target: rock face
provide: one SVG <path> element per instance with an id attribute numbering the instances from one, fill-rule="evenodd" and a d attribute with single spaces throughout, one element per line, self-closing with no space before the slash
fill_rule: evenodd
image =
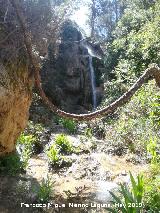
<path id="1" fill-rule="evenodd" d="M 59 44 L 58 51 L 57 55 L 54 54 L 55 48 L 53 44 L 50 44 L 48 50 L 48 58 L 44 61 L 41 74 L 42 79 L 43 87 L 47 95 L 52 101 L 55 104 L 62 109 L 69 112 L 79 113 L 83 113 L 89 111 L 87 110 L 92 110 L 92 97 L 91 80 L 89 66 L 89 55 L 87 47 L 84 46 L 82 41 L 83 41 L 82 35 L 74 25 L 70 22 L 66 22 L 62 28 L 61 39 L 61 43 Z M 96 86 L 97 88 L 101 87 L 100 76 L 101 78 L 101 70 L 102 64 L 100 60 L 96 58 L 93 58 L 93 64 L 99 66 L 95 66 Z M 102 91 L 99 97 L 99 102 L 102 95 Z"/>
<path id="2" fill-rule="evenodd" d="M 17 68 L 13 69 L 5 69 L 3 65 L 1 63 L 0 66 L 0 156 L 10 152 L 14 151 L 16 142 L 18 137 L 25 127 L 28 120 L 28 114 L 31 101 L 31 90 L 32 84 L 29 80 L 27 72 L 26 73 L 24 68 L 23 72 L 17 72 Z M 15 73 L 13 72 L 16 71 Z"/>

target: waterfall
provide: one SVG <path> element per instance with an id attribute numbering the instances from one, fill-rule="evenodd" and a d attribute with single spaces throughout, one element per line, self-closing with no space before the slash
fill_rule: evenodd
<path id="1" fill-rule="evenodd" d="M 96 90 L 95 77 L 94 69 L 93 66 L 92 57 L 93 56 L 89 55 L 89 67 L 91 79 L 92 94 L 93 108 L 93 110 L 95 110 L 97 106 Z"/>
<path id="2" fill-rule="evenodd" d="M 92 95 L 93 109 L 94 110 L 95 110 L 97 106 L 97 102 L 96 91 L 95 74 L 93 64 L 92 58 L 95 57 L 97 57 L 94 53 L 92 49 L 91 50 L 90 46 L 88 46 L 86 41 L 84 39 L 81 43 L 81 45 L 87 49 L 88 50 L 88 54 L 87 56 L 89 59 L 89 68 L 91 80 Z"/>

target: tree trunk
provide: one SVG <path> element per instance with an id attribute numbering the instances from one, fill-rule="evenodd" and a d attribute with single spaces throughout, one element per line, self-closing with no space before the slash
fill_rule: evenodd
<path id="1" fill-rule="evenodd" d="M 31 94 L 32 80 L 29 81 L 28 72 L 27 68 L 25 66 L 24 69 L 19 70 L 15 67 L 5 68 L 1 63 L 0 65 L 0 156 L 13 151 L 15 150 L 15 145 L 18 137 L 25 127 L 28 120 L 29 110 L 29 109 L 31 102 Z"/>

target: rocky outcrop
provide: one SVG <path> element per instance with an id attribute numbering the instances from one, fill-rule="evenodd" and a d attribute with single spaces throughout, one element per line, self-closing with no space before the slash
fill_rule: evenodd
<path id="1" fill-rule="evenodd" d="M 7 153 L 14 151 L 16 142 L 18 137 L 25 127 L 28 120 L 28 114 L 31 101 L 31 95 L 32 79 L 29 83 L 28 73 L 27 75 L 26 68 L 20 68 L 23 70 L 18 70 L 19 72 L 18 71 L 17 73 L 17 68 L 12 66 L 12 70 L 11 68 L 6 69 L 1 63 L 0 65 L 0 156 Z"/>
<path id="2" fill-rule="evenodd" d="M 56 47 L 52 44 L 49 45 L 48 52 L 48 58 L 44 61 L 41 74 L 42 78 L 42 82 L 43 88 L 45 92 L 55 105 L 68 112 L 78 113 L 82 113 L 92 110 L 92 93 L 90 72 L 89 63 L 89 55 L 87 47 L 83 44 L 83 40 L 81 32 L 70 22 L 66 22 L 62 29 L 61 38 L 61 42 L 58 48 L 58 54 L 54 55 Z M 95 67 L 96 83 L 98 89 L 102 83 L 100 80 L 102 72 L 101 68 L 102 64 L 98 58 L 94 58 L 93 63 Z M 101 92 L 98 99 L 100 101 L 102 94 Z"/>

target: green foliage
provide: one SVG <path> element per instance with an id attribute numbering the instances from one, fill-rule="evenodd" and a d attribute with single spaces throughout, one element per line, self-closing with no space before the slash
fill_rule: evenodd
<path id="1" fill-rule="evenodd" d="M 152 159 L 151 160 L 151 164 L 157 164 L 158 162 L 158 157 L 156 152 L 157 146 L 158 148 L 157 143 L 157 139 L 158 141 L 157 137 L 153 137 L 151 136 L 148 144 L 147 145 L 147 150 L 150 155 L 151 155 Z"/>
<path id="2" fill-rule="evenodd" d="M 17 149 L 19 152 L 21 156 L 21 160 L 23 165 L 24 170 L 27 167 L 29 158 L 31 157 L 33 151 L 33 147 L 36 140 L 36 138 L 32 135 L 26 135 L 23 133 L 22 133 L 19 138 L 17 144 Z"/>
<path id="3" fill-rule="evenodd" d="M 106 75 L 106 79 L 112 81 L 108 83 L 110 84 L 114 84 L 118 91 L 128 87 L 132 84 L 151 63 L 155 63 L 159 64 L 160 56 L 159 52 L 160 46 L 159 38 L 160 32 L 159 24 L 160 8 L 160 2 L 158 1 L 153 2 L 153 1 L 136 1 L 137 0 L 131 1 L 130 0 L 125 2 L 125 9 L 123 14 L 116 26 L 115 30 L 112 33 L 112 40 L 106 44 L 106 51 L 105 64 L 107 72 Z M 114 97 L 117 98 L 120 94 L 112 92 Z M 111 89 L 105 88 L 108 93 L 107 98 L 108 98 Z"/>
<path id="4" fill-rule="evenodd" d="M 143 177 L 142 175 L 138 175 L 137 178 L 137 183 L 136 181 L 130 172 L 130 178 L 132 186 L 130 190 L 126 185 L 120 184 L 120 191 L 119 189 L 120 196 L 115 195 L 113 192 L 110 192 L 113 198 L 113 204 L 117 203 L 121 206 L 115 210 L 113 209 L 108 208 L 109 211 L 112 212 L 116 213 L 118 211 L 116 210 L 121 210 L 122 213 L 140 213 L 142 208 L 142 201 L 144 190 L 144 184 Z"/>
<path id="5" fill-rule="evenodd" d="M 120 80 L 114 80 L 114 79 L 111 81 L 107 81 L 109 82 L 105 83 L 105 89 L 104 98 L 101 104 L 103 106 L 105 106 L 111 103 L 117 99 L 119 97 L 126 92 L 128 88 L 127 84 L 124 83 Z"/>
<path id="6" fill-rule="evenodd" d="M 76 133 L 77 128 L 77 124 L 76 121 L 69 119 L 64 118 L 60 118 L 59 122 L 69 131 L 69 133 L 73 134 Z"/>
<path id="7" fill-rule="evenodd" d="M 148 142 L 147 145 L 147 150 L 148 152 L 151 156 L 151 160 L 150 169 L 148 173 L 150 175 L 146 175 L 145 182 L 145 192 L 144 201 L 145 209 L 149 211 L 150 212 L 158 212 L 158 211 L 160 208 L 160 202 L 159 204 L 160 196 L 160 157 L 157 153 L 158 145 L 158 138 L 156 137 L 150 137 Z"/>
<path id="8" fill-rule="evenodd" d="M 136 93 L 128 104 L 124 107 L 118 111 L 119 117 L 116 122 L 112 124 L 112 130 L 115 130 L 115 133 L 111 134 L 112 135 L 108 134 L 108 139 L 112 141 L 114 146 L 120 141 L 124 148 L 128 148 L 132 153 L 138 153 L 141 155 L 145 156 L 149 150 L 153 149 L 153 144 L 152 141 L 156 141 L 157 144 L 159 144 L 160 140 L 158 136 L 159 128 L 159 112 L 160 114 L 159 100 L 158 98 L 160 94 L 160 90 L 156 87 L 154 82 L 152 81 L 145 85 Z M 158 150 L 158 146 L 156 146 L 154 151 Z M 152 144 L 152 148 L 149 144 Z"/>
<path id="9" fill-rule="evenodd" d="M 50 162 L 54 164 L 58 164 L 61 160 L 61 155 L 60 157 L 59 151 L 56 146 L 55 144 L 54 144 L 50 146 L 47 152 L 47 156 Z"/>
<path id="10" fill-rule="evenodd" d="M 51 181 L 51 180 L 48 175 L 46 179 L 44 178 L 43 177 L 42 183 L 41 183 L 37 193 L 38 201 L 41 202 L 45 203 L 48 202 L 51 196 L 53 184 Z"/>
<path id="11" fill-rule="evenodd" d="M 50 164 L 56 167 L 69 166 L 72 164 L 71 160 L 66 158 L 66 157 L 61 154 L 68 154 L 72 152 L 73 151 L 73 147 L 70 143 L 66 136 L 62 134 L 59 135 L 58 134 L 55 140 L 55 143 L 50 146 L 46 151 L 47 156 L 49 160 Z"/>
<path id="12" fill-rule="evenodd" d="M 11 154 L 3 157 L 0 157 L 0 173 L 3 172 L 1 173 L 6 173 L 12 175 L 14 175 L 19 172 L 22 171 L 23 167 L 21 160 L 20 162 L 20 157 L 17 153 L 13 153 L 15 154 Z"/>
<path id="13" fill-rule="evenodd" d="M 152 163 L 151 166 L 149 173 L 149 176 L 146 175 L 145 181 L 145 185 L 144 192 L 145 190 L 144 197 L 144 203 L 145 209 L 149 212 L 158 212 L 160 208 L 160 175 L 160 163 Z"/>
<path id="14" fill-rule="evenodd" d="M 24 132 L 25 135 L 32 135 L 35 140 L 33 142 L 32 152 L 35 154 L 39 154 L 43 149 L 43 141 L 44 143 L 47 139 L 47 136 L 49 132 L 48 132 L 49 130 L 45 128 L 42 124 L 38 123 L 34 123 L 33 121 L 29 121 L 27 127 Z"/>
<path id="15" fill-rule="evenodd" d="M 142 201 L 142 199 L 144 191 L 144 182 L 143 177 L 142 175 L 138 175 L 137 178 L 137 184 L 132 174 L 131 173 L 130 171 L 130 178 L 132 185 L 132 190 L 134 197 L 134 198 L 137 203 L 141 203 Z"/>
<path id="16" fill-rule="evenodd" d="M 28 164 L 28 161 L 31 156 L 33 152 L 34 145 L 36 142 L 36 137 L 35 137 L 32 135 L 25 135 L 25 133 L 22 133 L 18 139 L 17 144 L 17 148 L 18 154 L 11 154 L 1 158 L 0 161 L 0 169 L 1 171 L 6 173 L 6 172 L 10 174 L 14 174 L 20 171 L 25 170 Z"/>
<path id="17" fill-rule="evenodd" d="M 60 152 L 67 153 L 65 154 L 70 153 L 73 151 L 73 147 L 68 139 L 66 135 L 62 134 L 59 134 L 55 139 L 55 143 L 58 147 L 60 151 Z"/>
<path id="18" fill-rule="evenodd" d="M 86 128 L 84 132 L 84 135 L 89 139 L 91 139 L 93 136 L 93 132 L 92 128 Z"/>

